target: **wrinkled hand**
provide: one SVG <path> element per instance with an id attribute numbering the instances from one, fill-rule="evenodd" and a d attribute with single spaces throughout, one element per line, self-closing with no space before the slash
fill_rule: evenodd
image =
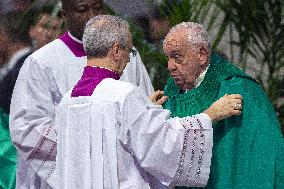
<path id="1" fill-rule="evenodd" d="M 166 96 L 164 96 L 164 92 L 159 90 L 157 91 L 155 91 L 149 98 L 149 100 L 153 102 L 153 103 L 157 105 L 161 105 L 165 103 L 164 102 L 169 98 Z"/>
<path id="2" fill-rule="evenodd" d="M 234 94 L 228 95 L 227 94 L 225 95 L 215 102 L 205 111 L 203 112 L 205 113 L 211 118 L 212 122 L 219 121 L 223 119 L 227 118 L 234 115 L 239 115 L 241 114 L 242 106 L 242 96 L 238 94 Z"/>

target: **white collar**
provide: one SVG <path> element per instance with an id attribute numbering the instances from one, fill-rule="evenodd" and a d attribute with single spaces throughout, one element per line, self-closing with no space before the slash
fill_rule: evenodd
<path id="1" fill-rule="evenodd" d="M 118 73 L 108 68 L 96 66 L 92 66 L 90 67 L 97 68 L 102 68 L 108 70 L 115 73 Z"/>
<path id="2" fill-rule="evenodd" d="M 81 44 L 83 44 L 83 42 L 75 37 L 68 31 L 68 35 L 69 35 L 71 39 Z"/>
<path id="3" fill-rule="evenodd" d="M 203 81 L 208 70 L 209 65 L 200 75 L 200 76 L 195 80 L 194 85 L 196 89 L 202 82 Z"/>

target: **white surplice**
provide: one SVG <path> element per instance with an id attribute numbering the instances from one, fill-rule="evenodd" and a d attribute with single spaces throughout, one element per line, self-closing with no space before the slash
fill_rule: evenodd
<path id="1" fill-rule="evenodd" d="M 55 184 L 54 179 L 53 172 L 55 168 L 56 146 L 56 141 L 57 135 L 54 130 L 54 123 L 55 111 L 63 95 L 74 86 L 81 76 L 84 68 L 87 62 L 86 56 L 80 57 L 76 57 L 72 52 L 60 39 L 57 39 L 43 47 L 35 52 L 27 58 L 19 74 L 14 90 L 11 102 L 10 121 L 10 131 L 12 140 L 16 146 L 18 155 L 17 166 L 16 189 L 38 189 L 53 188 Z M 153 92 L 153 88 L 150 79 L 138 53 L 136 57 L 130 56 L 130 62 L 127 66 L 121 78 L 123 80 L 128 81 L 140 87 L 148 95 Z"/>
<path id="2" fill-rule="evenodd" d="M 64 96 L 58 107 L 56 119 L 56 130 L 58 134 L 56 175 L 60 189 L 137 189 L 158 189 L 171 188 L 175 186 L 205 186 L 208 180 L 210 169 L 213 140 L 213 131 L 210 119 L 206 114 L 202 113 L 195 116 L 182 118 L 170 118 L 170 112 L 150 102 L 140 89 L 129 83 L 108 78 L 102 81 L 95 89 L 92 96 L 71 97 L 71 91 Z"/>

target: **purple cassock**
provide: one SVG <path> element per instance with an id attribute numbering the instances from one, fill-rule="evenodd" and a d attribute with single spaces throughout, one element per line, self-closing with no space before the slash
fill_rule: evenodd
<path id="1" fill-rule="evenodd" d="M 86 66 L 84 69 L 83 75 L 82 76 L 78 83 L 75 86 L 72 91 L 71 97 L 86 96 L 90 96 L 92 95 L 94 90 L 96 87 L 103 79 L 108 78 L 112 78 L 116 80 L 118 80 L 120 79 L 120 75 L 116 72 L 109 70 L 105 68 L 97 67 Z"/>

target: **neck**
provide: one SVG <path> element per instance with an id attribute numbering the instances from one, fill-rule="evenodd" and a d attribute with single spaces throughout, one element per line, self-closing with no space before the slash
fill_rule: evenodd
<path id="1" fill-rule="evenodd" d="M 106 68 L 113 71 L 118 73 L 121 74 L 118 66 L 112 62 L 111 62 L 109 58 L 105 57 L 103 58 L 92 58 L 87 60 L 87 65 L 90 66 L 101 67 Z"/>
<path id="2" fill-rule="evenodd" d="M 79 43 L 82 43 L 82 39 L 77 37 L 74 35 L 69 31 L 68 32 L 69 36 L 75 41 Z"/>
<path id="3" fill-rule="evenodd" d="M 82 37 L 80 36 L 78 36 L 74 34 L 69 30 L 68 29 L 68 33 L 71 38 L 75 41 L 81 43 L 82 43 Z"/>

